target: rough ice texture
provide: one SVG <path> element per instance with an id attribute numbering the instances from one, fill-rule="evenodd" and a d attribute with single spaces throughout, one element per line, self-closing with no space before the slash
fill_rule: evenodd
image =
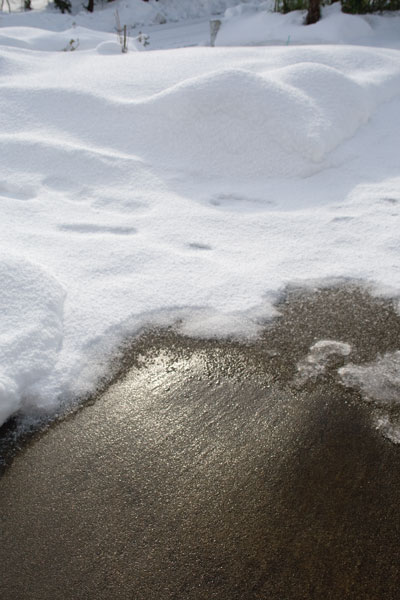
<path id="1" fill-rule="evenodd" d="M 131 108 L 134 121 L 141 124 L 140 135 L 145 154 L 158 157 L 160 161 L 179 168 L 191 169 L 204 175 L 237 176 L 241 177 L 306 175 L 314 171 L 317 163 L 341 142 L 352 135 L 371 115 L 372 105 L 364 89 L 350 77 L 336 69 L 316 62 L 297 62 L 293 65 L 258 73 L 241 68 L 220 69 L 213 72 L 186 80 Z"/>
<path id="2" fill-rule="evenodd" d="M 400 293 L 399 248 L 400 182 L 398 164 L 398 133 L 400 125 L 400 67 L 397 17 L 370 19 L 354 17 L 354 33 L 368 24 L 372 33 L 368 39 L 385 46 L 389 38 L 392 49 L 334 45 L 254 48 L 189 48 L 150 52 L 133 45 L 127 55 L 119 53 L 112 7 L 89 15 L 65 16 L 44 12 L 2 16 L 0 30 L 0 251 L 3 255 L 0 287 L 1 323 L 0 422 L 17 410 L 27 410 L 28 404 L 46 407 L 93 388 L 111 353 L 124 336 L 135 334 L 146 324 L 170 324 L 180 319 L 182 331 L 196 335 L 257 335 L 266 319 L 274 314 L 274 302 L 289 281 L 341 278 L 374 281 L 377 288 Z M 209 26 L 207 18 L 204 23 L 150 30 L 150 49 L 208 40 Z M 335 12 L 326 14 L 319 30 L 295 25 L 297 32 L 329 31 L 333 40 Z M 162 1 L 128 5 L 145 11 L 168 6 Z M 253 9 L 241 13 L 274 20 L 275 15 Z M 61 52 L 71 40 L 79 38 L 79 48 L 73 52 Z M 190 2 L 172 5 L 183 18 Z"/>
<path id="3" fill-rule="evenodd" d="M 347 386 L 359 389 L 366 400 L 374 401 L 382 405 L 387 405 L 400 404 L 400 351 L 389 353 L 377 358 L 376 362 L 365 365 L 359 365 L 349 364 L 339 370 L 343 384 Z"/>
<path id="4" fill-rule="evenodd" d="M 388 414 L 383 414 L 376 419 L 376 426 L 377 430 L 381 432 L 385 437 L 395 444 L 400 444 L 400 426 L 398 422 L 393 422 Z"/>
<path id="5" fill-rule="evenodd" d="M 357 365 L 350 363 L 338 370 L 342 382 L 345 386 L 359 390 L 362 396 L 365 401 L 374 403 L 378 409 L 378 415 L 376 419 L 376 425 L 378 430 L 391 441 L 396 444 L 400 443 L 400 420 L 391 413 L 400 406 L 400 350 L 392 353 L 388 353 L 383 356 L 379 356 L 375 361 L 366 365 Z M 394 411 L 398 414 L 398 409 Z"/>
<path id="6" fill-rule="evenodd" d="M 331 340 L 320 340 L 311 346 L 309 353 L 305 359 L 298 364 L 298 369 L 299 381 L 303 382 L 310 379 L 313 380 L 325 373 L 334 358 L 339 357 L 347 357 L 351 352 L 351 346 L 347 343 Z"/>

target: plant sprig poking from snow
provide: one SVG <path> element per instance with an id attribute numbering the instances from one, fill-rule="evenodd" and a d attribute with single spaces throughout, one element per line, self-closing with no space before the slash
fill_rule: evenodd
<path id="1" fill-rule="evenodd" d="M 70 41 L 68 43 L 63 49 L 64 52 L 73 51 L 77 50 L 79 46 L 79 38 L 75 39 L 70 39 Z"/>

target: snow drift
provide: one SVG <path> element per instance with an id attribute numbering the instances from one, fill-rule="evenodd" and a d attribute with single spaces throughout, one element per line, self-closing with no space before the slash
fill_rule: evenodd
<path id="1" fill-rule="evenodd" d="M 263 73 L 254 73 L 241 69 L 229 69 L 188 80 L 150 99 L 138 109 L 138 121 L 142 123 L 140 134 L 146 156 L 155 155 L 169 166 L 225 176 L 266 176 L 305 175 L 331 150 L 358 128 L 369 116 L 368 96 L 363 88 L 336 69 L 315 63 L 298 63 L 292 66 Z M 147 134 L 151 121 L 157 125 L 150 139 Z"/>

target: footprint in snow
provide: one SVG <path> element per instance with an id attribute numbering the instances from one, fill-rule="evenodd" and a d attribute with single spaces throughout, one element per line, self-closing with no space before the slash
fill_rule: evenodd
<path id="1" fill-rule="evenodd" d="M 187 244 L 188 248 L 196 250 L 201 250 L 203 251 L 212 250 L 212 248 L 210 245 L 196 242 L 195 242 Z"/>
<path id="2" fill-rule="evenodd" d="M 101 234 L 124 235 L 129 235 L 134 234 L 138 231 L 134 227 L 122 226 L 108 226 L 80 223 L 82 224 L 63 224 L 58 227 L 60 230 L 70 232 L 82 234 Z"/>
<path id="3" fill-rule="evenodd" d="M 270 208 L 275 204 L 272 201 L 246 197 L 235 193 L 222 193 L 214 196 L 210 201 L 211 205 L 225 210 L 238 212 L 261 211 Z"/>
<path id="4" fill-rule="evenodd" d="M 384 197 L 380 199 L 382 200 L 381 201 L 391 204 L 398 204 L 400 203 L 400 199 L 398 198 L 388 197 Z"/>
<path id="5" fill-rule="evenodd" d="M 4 181 L 0 181 L 0 197 L 2 196 L 7 198 L 25 201 L 33 199 L 36 197 L 36 191 L 33 186 L 25 185 L 27 186 L 19 185 L 15 185 Z"/>
<path id="6" fill-rule="evenodd" d="M 138 212 L 142 212 L 148 209 L 148 203 L 142 199 L 127 197 L 120 198 L 116 197 L 97 197 L 92 203 L 93 208 L 104 210 L 110 212 L 120 213 L 124 214 L 133 211 Z"/>
<path id="7" fill-rule="evenodd" d="M 331 218 L 331 223 L 343 223 L 351 221 L 355 217 L 349 216 L 340 216 L 332 219 Z"/>

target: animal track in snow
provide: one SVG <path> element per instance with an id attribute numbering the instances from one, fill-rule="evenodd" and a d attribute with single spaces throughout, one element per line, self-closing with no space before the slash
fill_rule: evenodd
<path id="1" fill-rule="evenodd" d="M 27 186 L 19 185 L 15 185 L 4 181 L 0 181 L 0 196 L 6 197 L 11 199 L 22 200 L 30 200 L 36 197 L 36 191 L 33 186 L 25 185 Z"/>
<path id="2" fill-rule="evenodd" d="M 331 220 L 331 223 L 343 223 L 351 221 L 355 217 L 349 216 L 340 216 L 336 217 Z"/>
<path id="3" fill-rule="evenodd" d="M 252 212 L 262 211 L 269 208 L 275 204 L 272 201 L 246 197 L 235 193 L 220 193 L 211 198 L 210 204 L 215 207 L 230 211 L 241 212 L 253 211 Z"/>
<path id="4" fill-rule="evenodd" d="M 200 250 L 205 251 L 212 250 L 212 248 L 210 245 L 196 242 L 193 242 L 188 244 L 188 248 L 196 250 Z"/>
<path id="5" fill-rule="evenodd" d="M 79 224 L 64 224 L 59 226 L 59 229 L 63 231 L 73 232 L 81 234 L 101 234 L 124 235 L 129 235 L 134 234 L 138 231 L 134 227 L 122 226 L 106 226 L 87 223 L 81 223 Z"/>
<path id="6" fill-rule="evenodd" d="M 111 212 L 121 213 L 125 214 L 133 211 L 137 212 L 142 211 L 148 208 L 147 203 L 141 200 L 136 198 L 126 197 L 122 198 L 114 197 L 101 197 L 96 199 L 92 202 L 92 206 L 96 208 Z"/>
<path id="7" fill-rule="evenodd" d="M 384 197 L 380 199 L 382 200 L 381 201 L 392 204 L 398 204 L 400 203 L 400 199 L 398 198 L 388 197 Z"/>
<path id="8" fill-rule="evenodd" d="M 75 181 L 73 181 L 68 178 L 57 176 L 50 176 L 45 178 L 42 182 L 44 186 L 49 187 L 57 191 L 65 192 L 76 191 L 80 189 L 81 185 Z"/>

